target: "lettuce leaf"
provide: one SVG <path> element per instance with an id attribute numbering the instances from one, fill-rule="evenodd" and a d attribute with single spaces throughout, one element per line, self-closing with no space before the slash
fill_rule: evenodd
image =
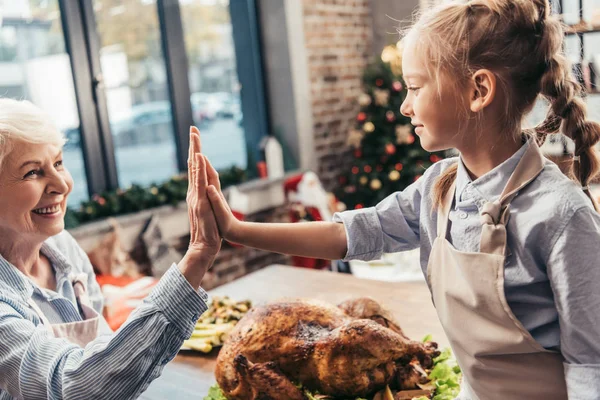
<path id="1" fill-rule="evenodd" d="M 217 382 L 210 387 L 207 396 L 205 396 L 203 400 L 227 400 L 227 399 L 221 389 L 218 385 Z"/>

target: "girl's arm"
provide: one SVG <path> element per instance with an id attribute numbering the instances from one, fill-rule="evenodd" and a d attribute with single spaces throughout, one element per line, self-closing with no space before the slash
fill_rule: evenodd
<path id="1" fill-rule="evenodd" d="M 343 224 L 331 222 L 289 223 L 255 223 L 238 221 L 235 217 L 228 230 L 222 233 L 224 238 L 230 241 L 252 247 L 274 252 L 323 259 L 343 259 L 346 253 L 346 234 Z M 219 213 L 225 213 L 225 206 L 223 199 L 220 197 Z M 217 216 L 219 221 L 226 216 Z"/>
<path id="2" fill-rule="evenodd" d="M 256 223 L 239 221 L 232 213 L 222 193 L 218 174 L 207 159 L 205 159 L 209 185 L 207 192 L 222 237 L 228 241 L 250 247 L 278 253 L 333 260 L 342 258 L 346 255 L 347 243 L 346 232 L 343 224 L 330 222 L 292 223 Z"/>
<path id="3" fill-rule="evenodd" d="M 600 280 L 600 270 L 598 266 L 598 243 L 600 243 L 600 215 L 590 207 L 582 207 L 569 218 L 565 218 L 564 229 L 555 231 L 554 245 L 547 249 L 549 253 L 546 265 L 558 314 L 560 330 L 560 350 L 565 359 L 564 363 L 568 397 L 576 399 L 600 399 L 600 341 L 600 292 L 597 287 Z"/>

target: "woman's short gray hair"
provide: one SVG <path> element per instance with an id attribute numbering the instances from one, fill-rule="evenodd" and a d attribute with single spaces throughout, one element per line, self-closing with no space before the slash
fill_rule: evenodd
<path id="1" fill-rule="evenodd" d="M 0 165 L 2 165 L 4 159 L 13 149 L 15 142 L 21 142 L 37 144 L 48 144 L 57 146 L 62 148 L 66 141 L 64 134 L 60 132 L 48 114 L 30 102 L 23 100 L 17 100 L 5 98 L 0 98 Z"/>

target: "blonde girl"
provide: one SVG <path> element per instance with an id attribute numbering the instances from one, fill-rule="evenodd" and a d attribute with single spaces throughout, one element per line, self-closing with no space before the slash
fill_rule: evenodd
<path id="1" fill-rule="evenodd" d="M 434 164 L 417 182 L 373 207 L 336 214 L 333 222 L 297 224 L 258 224 L 237 221 L 229 211 L 210 165 L 208 193 L 223 237 L 234 242 L 271 251 L 328 259 L 376 259 L 385 253 L 421 248 L 421 263 L 438 314 L 464 375 L 460 399 L 600 399 L 600 258 L 600 217 L 587 187 L 599 168 L 593 148 L 600 138 L 600 124 L 586 120 L 586 106 L 579 96 L 580 90 L 562 53 L 563 31 L 547 0 L 475 0 L 447 3 L 424 13 L 404 35 L 403 73 L 409 92 L 400 111 L 411 119 L 423 147 L 430 152 L 456 148 L 461 155 Z M 544 142 L 546 135 L 560 131 L 575 141 L 573 180 L 563 175 L 556 165 L 544 158 L 538 146 Z M 541 94 L 551 105 L 546 120 L 530 132 L 520 128 L 523 118 Z"/>

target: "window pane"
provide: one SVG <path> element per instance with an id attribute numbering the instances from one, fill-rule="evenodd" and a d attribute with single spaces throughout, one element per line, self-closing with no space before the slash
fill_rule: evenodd
<path id="1" fill-rule="evenodd" d="M 181 14 L 183 25 L 186 49 L 189 62 L 189 77 L 193 115 L 195 123 L 201 131 L 203 147 L 203 151 L 218 170 L 235 165 L 243 169 L 247 168 L 246 144 L 242 124 L 242 115 L 240 99 L 240 87 L 237 76 L 236 61 L 229 8 L 229 0 L 180 0 Z"/>
<path id="2" fill-rule="evenodd" d="M 65 134 L 69 140 L 64 149 L 64 162 L 74 178 L 75 185 L 68 201 L 70 205 L 77 205 L 88 198 L 88 194 L 79 134 L 80 123 L 78 114 L 69 55 L 66 53 L 64 37 L 57 0 L 4 0 L 2 4 L 2 22 L 0 26 L 0 96 L 29 100 L 46 111 L 54 118 L 54 122 Z"/>
<path id="3" fill-rule="evenodd" d="M 145 185 L 155 182 L 165 181 L 177 173 L 177 161 L 165 61 L 162 50 L 156 0 L 93 0 L 97 27 L 101 43 L 100 56 L 108 109 L 114 144 L 120 187 L 126 187 L 134 183 Z"/>

